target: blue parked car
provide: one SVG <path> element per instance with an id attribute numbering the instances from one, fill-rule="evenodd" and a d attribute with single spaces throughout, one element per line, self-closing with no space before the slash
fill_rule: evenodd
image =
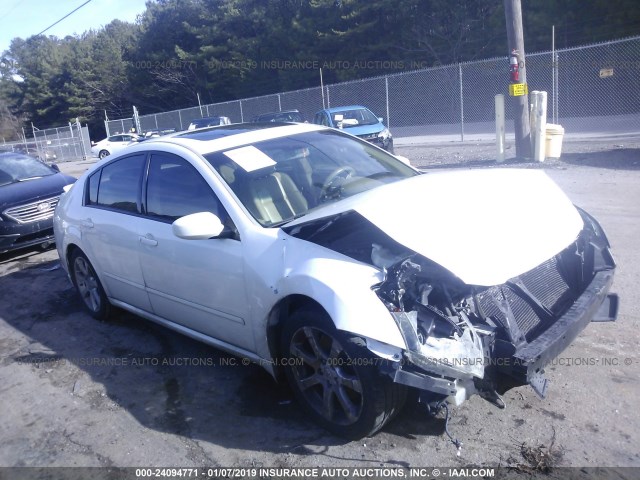
<path id="1" fill-rule="evenodd" d="M 388 128 L 382 123 L 383 119 L 375 116 L 368 108 L 358 105 L 336 107 L 322 110 L 316 113 L 314 117 L 314 123 L 340 129 L 344 129 L 345 132 L 352 134 L 384 149 L 393 154 L 393 138 Z"/>

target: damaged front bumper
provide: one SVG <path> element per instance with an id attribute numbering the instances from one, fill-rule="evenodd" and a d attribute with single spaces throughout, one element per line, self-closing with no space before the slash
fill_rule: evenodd
<path id="1" fill-rule="evenodd" d="M 613 271 L 604 271 L 598 273 L 579 299 L 545 332 L 535 340 L 517 349 L 509 356 L 490 359 L 482 358 L 468 358 L 464 365 L 473 365 L 492 366 L 495 374 L 508 376 L 518 385 L 530 384 L 539 395 L 545 396 L 547 383 L 543 376 L 545 366 L 558 357 L 590 322 L 616 321 L 618 301 L 617 295 L 609 293 L 614 277 Z M 454 404 L 459 404 L 483 388 L 484 382 L 471 381 L 472 375 L 457 376 L 459 377 L 442 375 L 443 368 L 451 368 L 451 362 L 444 362 L 438 358 L 430 358 L 409 350 L 404 354 L 404 361 L 396 364 L 391 374 L 394 382 L 406 385 L 444 397 L 450 397 Z M 406 330 L 410 328 L 410 321 L 399 316 L 395 316 Z M 441 374 L 435 374 L 436 369 Z"/>
<path id="2" fill-rule="evenodd" d="M 585 291 L 563 316 L 558 319 L 551 327 L 533 341 L 517 349 L 511 357 L 509 362 L 502 367 L 502 373 L 506 374 L 524 384 L 531 384 L 534 389 L 540 396 L 545 397 L 547 382 L 542 376 L 543 368 L 560 354 L 578 335 L 592 321 L 615 321 L 617 314 L 618 299 L 617 295 L 608 293 L 613 283 L 614 271 L 599 271 Z"/>
<path id="3" fill-rule="evenodd" d="M 390 268 L 385 281 L 377 287 L 378 296 L 386 303 L 408 347 L 402 353 L 402 361 L 394 364 L 387 372 L 395 382 L 419 389 L 428 402 L 440 402 L 448 397 L 450 402 L 458 405 L 476 393 L 499 406 L 505 406 L 499 395 L 511 387 L 529 384 L 541 397 L 545 396 L 548 381 L 544 378 L 544 367 L 561 354 L 590 322 L 615 321 L 618 308 L 618 296 L 610 293 L 616 267 L 605 234 L 595 221 L 584 213 L 585 228 L 576 242 L 550 260 L 502 285 L 480 288 L 461 285 L 452 279 L 442 282 L 431 281 L 436 270 L 422 260 L 414 258 Z"/>

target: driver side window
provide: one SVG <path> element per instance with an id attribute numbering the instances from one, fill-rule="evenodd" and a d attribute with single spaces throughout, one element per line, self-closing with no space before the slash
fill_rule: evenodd
<path id="1" fill-rule="evenodd" d="M 199 212 L 211 212 L 218 216 L 223 223 L 227 224 L 227 214 L 209 185 L 200 174 L 189 162 L 175 155 L 164 153 L 156 153 L 151 155 L 145 193 L 145 210 L 147 215 L 161 221 L 170 223 L 183 216 Z"/>

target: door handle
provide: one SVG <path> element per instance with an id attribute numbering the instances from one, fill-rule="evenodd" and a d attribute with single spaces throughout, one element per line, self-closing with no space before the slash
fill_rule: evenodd
<path id="1" fill-rule="evenodd" d="M 158 244 L 157 240 L 155 240 L 151 234 L 147 234 L 146 236 L 140 236 L 139 238 L 140 242 L 142 245 L 153 246 L 157 246 Z"/>
<path id="2" fill-rule="evenodd" d="M 90 218 L 87 219 L 81 222 L 81 225 L 86 228 L 90 228 L 88 229 L 94 228 L 94 224 Z"/>

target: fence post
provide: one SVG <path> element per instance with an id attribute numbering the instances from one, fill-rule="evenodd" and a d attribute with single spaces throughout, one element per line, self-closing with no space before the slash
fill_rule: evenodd
<path id="1" fill-rule="evenodd" d="M 558 73 L 560 64 L 558 55 L 556 52 L 555 56 L 554 67 L 554 74 L 555 76 L 554 81 L 556 89 L 554 91 L 552 108 L 553 112 L 552 115 L 553 119 L 553 123 L 557 125 L 559 122 L 558 118 L 560 115 L 559 109 L 560 105 L 558 97 L 560 96 L 560 89 Z"/>
<path id="2" fill-rule="evenodd" d="M 279 93 L 277 94 L 278 98 L 278 107 L 280 112 L 282 111 L 281 102 L 281 94 Z"/>
<path id="3" fill-rule="evenodd" d="M 73 145 L 74 155 L 76 157 L 78 156 L 78 152 L 77 145 L 74 139 L 74 134 L 72 124 L 71 122 L 68 122 L 69 130 L 71 137 L 70 144 L 72 144 Z M 60 141 L 60 136 L 58 131 L 56 129 L 56 135 L 58 143 L 59 145 Z"/>
<path id="4" fill-rule="evenodd" d="M 88 157 L 84 140 L 81 123 L 80 123 L 78 118 L 76 118 L 76 121 L 75 125 L 77 129 L 81 147 L 82 155 L 82 159 L 85 161 Z"/>
<path id="5" fill-rule="evenodd" d="M 385 76 L 385 87 L 386 107 L 386 116 L 387 128 L 391 128 L 390 116 L 389 99 L 389 91 L 388 76 Z"/>
<path id="6" fill-rule="evenodd" d="M 464 108 L 463 93 L 462 70 L 462 66 L 463 65 L 459 64 L 459 86 L 460 104 L 460 108 L 461 130 L 461 142 L 464 142 Z"/>
<path id="7" fill-rule="evenodd" d="M 180 130 L 183 130 L 182 120 L 180 110 L 178 110 L 179 120 L 180 126 Z"/>
<path id="8" fill-rule="evenodd" d="M 241 119 L 241 123 L 244 123 L 243 111 L 242 104 L 242 100 L 239 100 L 240 115 Z"/>
<path id="9" fill-rule="evenodd" d="M 325 99 L 324 88 L 322 72 L 322 68 L 319 69 L 320 75 L 320 84 L 322 100 L 322 109 L 325 109 Z"/>

